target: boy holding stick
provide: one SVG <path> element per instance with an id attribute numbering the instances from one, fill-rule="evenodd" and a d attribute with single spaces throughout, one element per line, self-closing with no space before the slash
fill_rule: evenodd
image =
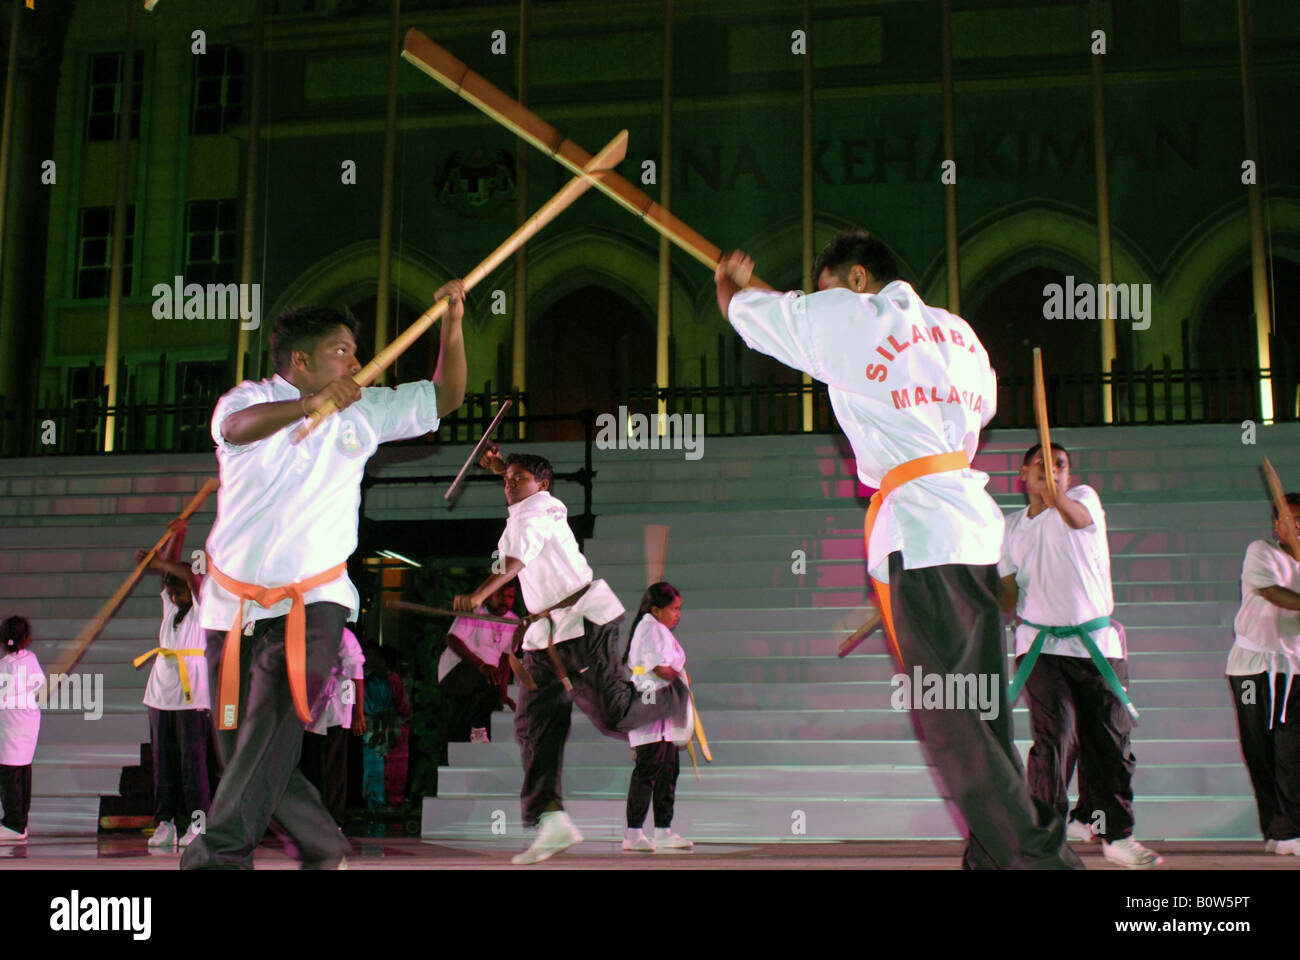
<path id="1" fill-rule="evenodd" d="M 397 388 L 361 388 L 353 378 L 361 368 L 355 356 L 357 323 L 347 311 L 317 307 L 289 309 L 276 320 L 270 343 L 277 372 L 270 380 L 243 383 L 220 398 L 211 423 L 222 479 L 216 520 L 207 543 L 208 573 L 201 601 L 212 692 L 219 693 L 216 710 L 219 752 L 225 766 L 205 833 L 192 843 L 181 860 L 182 869 L 247 869 L 272 817 L 292 840 L 304 868 L 339 868 L 349 848 L 317 792 L 298 768 L 303 729 L 335 663 L 344 623 L 357 617 L 360 597 L 346 574 L 346 561 L 356 547 L 360 484 L 366 462 L 382 442 L 424 435 L 464 401 L 466 369 L 462 324 L 464 285 L 453 279 L 434 295 L 451 301 L 442 325 L 438 365 L 431 380 L 403 384 Z M 296 445 L 291 438 L 301 419 L 329 405 L 338 410 Z"/>

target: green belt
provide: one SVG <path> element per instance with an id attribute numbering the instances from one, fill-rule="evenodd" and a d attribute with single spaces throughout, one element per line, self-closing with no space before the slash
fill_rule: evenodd
<path id="1" fill-rule="evenodd" d="M 1008 704 L 1014 702 L 1032 670 L 1048 636 L 1059 638 L 1079 637 L 1101 675 L 1135 721 L 1139 720 L 1139 715 L 1114 671 L 1092 638 L 1091 632 L 1110 626 L 1110 616 L 1102 616 L 1076 626 L 1044 626 L 1021 620 L 1023 624 L 1039 631 L 1034 639 L 1013 680 L 1008 693 Z"/>

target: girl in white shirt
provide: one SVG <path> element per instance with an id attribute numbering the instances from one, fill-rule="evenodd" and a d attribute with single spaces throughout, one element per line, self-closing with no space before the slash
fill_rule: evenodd
<path id="1" fill-rule="evenodd" d="M 1261 829 L 1266 839 L 1266 852 L 1300 855 L 1300 775 L 1295 764 L 1300 754 L 1300 684 L 1294 683 L 1294 673 L 1300 661 L 1300 568 L 1282 533 L 1284 523 L 1293 523 L 1300 534 L 1300 493 L 1287 493 L 1286 500 L 1292 516 L 1280 519 L 1274 506 L 1274 544 L 1262 539 L 1250 543 L 1244 560 L 1241 584 L 1242 603 L 1234 621 L 1235 642 L 1229 654 L 1226 672 L 1237 714 L 1240 740 L 1256 798 Z"/>
<path id="2" fill-rule="evenodd" d="M 0 843 L 17 843 L 26 839 L 31 796 L 32 765 L 40 726 L 40 712 L 34 698 L 43 678 L 40 666 L 34 654 L 27 648 L 31 642 L 29 621 L 13 615 L 0 624 L 0 803 L 3 807 L 3 817 L 0 821 Z"/>
<path id="3" fill-rule="evenodd" d="M 622 846 L 625 851 L 654 852 L 658 849 L 689 849 L 694 845 L 671 831 L 676 784 L 679 773 L 678 751 L 689 737 L 687 730 L 674 728 L 668 719 L 664 719 L 628 731 L 629 745 L 634 749 L 636 760 L 629 786 L 627 805 L 627 830 Z M 631 627 L 627 659 L 635 686 L 643 698 L 668 685 L 684 672 L 685 654 L 672 632 L 680 620 L 682 600 L 679 592 L 667 582 L 656 582 L 646 591 Z M 648 838 L 642 829 L 652 798 L 655 822 L 654 839 Z"/>

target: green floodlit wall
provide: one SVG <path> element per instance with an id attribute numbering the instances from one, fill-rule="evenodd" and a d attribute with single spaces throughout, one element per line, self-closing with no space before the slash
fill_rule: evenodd
<path id="1" fill-rule="evenodd" d="M 1116 280 L 1154 285 L 1153 327 L 1130 342 L 1136 363 L 1182 362 L 1181 330 L 1226 280 L 1249 266 L 1235 4 L 1186 0 L 1103 4 L 1110 181 Z M 1032 263 L 1096 279 L 1095 193 L 1087 4 L 991 2 L 954 11 L 953 34 L 963 311 L 971 315 L 1000 283 Z M 268 61 L 258 209 L 259 251 L 254 279 L 263 283 L 263 313 L 303 300 L 356 302 L 375 293 L 381 184 L 387 16 L 383 4 L 294 2 L 292 9 L 339 8 L 330 14 L 284 14 L 269 0 Z M 814 182 L 818 245 L 846 223 L 873 229 L 897 253 L 907 277 L 935 304 L 945 302 L 937 3 L 819 3 L 814 3 Z M 765 278 L 779 286 L 800 286 L 801 58 L 790 53 L 798 6 L 772 4 L 676 4 L 672 211 L 717 244 L 751 249 Z M 227 136 L 190 136 L 191 31 L 205 29 L 208 44 L 251 45 L 250 1 L 166 3 L 136 21 L 145 70 L 144 115 L 131 166 L 137 217 L 135 287 L 123 310 L 122 351 L 132 365 L 156 358 L 223 360 L 232 355 L 233 331 L 217 322 L 182 325 L 153 319 L 150 289 L 181 272 L 185 200 L 239 196 L 243 188 L 244 127 Z M 480 207 L 441 202 L 437 178 L 454 153 L 470 168 L 491 164 L 502 150 L 512 163 L 516 139 L 405 62 L 399 88 L 393 279 L 396 299 L 418 312 L 441 282 L 467 271 L 515 227 L 514 200 L 497 198 Z M 623 174 L 640 185 L 643 163 L 659 157 L 662 37 L 658 4 L 540 4 L 534 5 L 530 108 L 592 152 L 624 126 L 631 132 Z M 83 206 L 112 203 L 114 145 L 84 143 L 86 75 L 90 54 L 123 49 L 124 29 L 116 2 L 78 5 L 65 47 L 53 152 L 63 174 L 49 216 L 41 388 L 58 393 L 67 367 L 102 361 L 104 302 L 74 300 L 77 212 Z M 635 306 L 653 336 L 659 237 L 608 200 L 593 193 L 564 213 L 529 246 L 529 318 L 586 284 L 606 285 Z M 1272 255 L 1300 261 L 1300 150 L 1292 85 L 1300 28 L 1286 0 L 1255 0 L 1258 100 Z M 513 5 L 438 6 L 406 0 L 402 25 L 419 27 L 508 93 L 515 89 L 518 13 Z M 726 325 L 716 313 L 709 271 L 673 250 L 673 325 L 679 383 L 698 380 L 698 356 L 713 356 Z M 499 344 L 509 349 L 512 317 L 491 314 L 487 290 L 515 291 L 510 261 L 474 295 L 467 328 L 471 384 L 496 379 Z M 566 177 L 560 167 L 533 150 L 528 159 L 529 202 L 534 210 Z M 506 31 L 507 54 L 490 52 L 495 29 Z M 343 162 L 356 162 L 356 185 L 341 183 Z"/>

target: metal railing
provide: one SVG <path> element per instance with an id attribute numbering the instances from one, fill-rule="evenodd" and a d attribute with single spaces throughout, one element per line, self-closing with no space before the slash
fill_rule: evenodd
<path id="1" fill-rule="evenodd" d="M 1297 421 L 1297 379 L 1290 369 L 1174 369 L 1167 358 L 1162 366 L 1135 370 L 1053 372 L 1046 379 L 1049 418 L 1055 427 L 1103 427 L 1103 389 L 1112 389 L 1112 425 L 1157 425 L 1231 423 L 1261 419 L 1261 383 L 1273 390 L 1275 422 Z M 202 452 L 212 449 L 210 430 L 213 399 L 198 396 L 173 403 L 131 402 L 110 407 L 101 399 L 21 410 L 0 405 L 0 457 L 22 457 L 95 454 L 102 451 L 110 417 L 113 423 L 115 453 L 131 454 Z M 768 381 L 763 383 L 680 386 L 627 391 L 619 402 L 632 414 L 666 414 L 703 417 L 703 429 L 711 436 L 786 435 L 804 432 L 803 409 L 805 397 L 812 397 L 812 432 L 834 432 L 838 429 L 824 385 Z M 481 392 L 468 394 L 462 407 L 444 419 L 436 435 L 406 443 L 460 444 L 476 442 L 505 398 L 515 403 L 497 429 L 497 439 L 511 444 L 530 439 L 581 439 L 575 432 L 547 432 L 547 426 L 584 421 L 582 414 L 531 415 L 526 393 L 493 391 L 489 382 Z M 1031 375 L 1013 369 L 999 379 L 998 409 L 991 428 L 1030 428 L 1034 427 Z M 592 423 L 584 429 L 590 444 Z"/>

